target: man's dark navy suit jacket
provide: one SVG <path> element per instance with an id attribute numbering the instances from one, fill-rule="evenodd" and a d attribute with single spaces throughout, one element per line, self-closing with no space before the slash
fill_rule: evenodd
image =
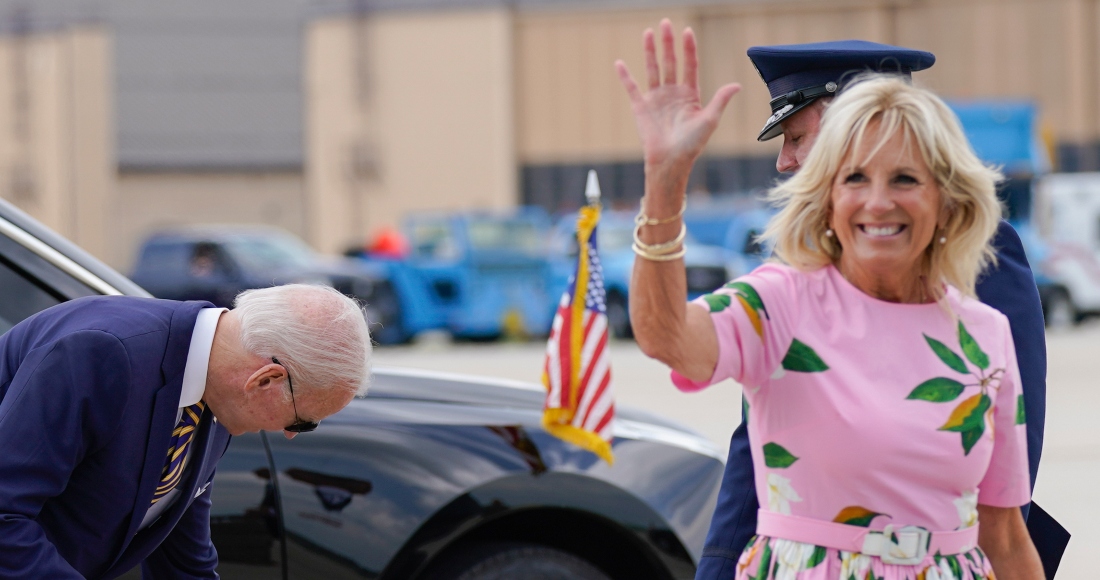
<path id="1" fill-rule="evenodd" d="M 1045 418 L 1046 360 L 1044 321 L 1036 285 L 1018 235 L 1007 222 L 1002 221 L 994 241 L 997 251 L 998 265 L 979 280 L 977 291 L 980 300 L 1005 314 L 1009 319 L 1017 356 L 1024 396 L 1030 476 L 1033 489 L 1041 453 Z M 695 580 L 712 580 L 733 578 L 737 561 L 743 549 L 755 533 L 759 505 L 754 486 L 754 474 L 747 431 L 743 421 L 732 436 L 728 460 L 715 511 Z M 1042 510 L 1037 508 L 1027 525 L 1043 561 L 1048 577 L 1052 577 L 1068 540 L 1068 534 Z M 1025 518 L 1029 517 L 1030 505 L 1023 508 Z"/>
<path id="2" fill-rule="evenodd" d="M 176 302 L 127 297 L 95 297 L 75 300 L 47 309 L 17 325 L 0 338 L 0 570 L 0 579 L 111 579 L 144 562 L 144 577 L 162 579 L 213 578 L 218 557 L 209 537 L 210 482 L 217 462 L 229 444 L 230 434 L 207 414 L 203 419 L 175 502 L 149 527 L 138 530 L 160 478 L 180 401 L 183 373 L 197 314 L 208 302 Z"/>

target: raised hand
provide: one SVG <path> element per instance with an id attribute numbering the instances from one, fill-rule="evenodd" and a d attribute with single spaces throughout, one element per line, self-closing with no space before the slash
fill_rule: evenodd
<path id="1" fill-rule="evenodd" d="M 643 35 L 648 91 L 642 92 L 622 61 L 616 61 L 615 66 L 631 101 L 633 113 L 643 144 L 645 164 L 645 189 L 635 235 L 635 248 L 643 248 L 635 262 L 630 288 L 630 317 L 636 340 L 644 353 L 664 362 L 684 376 L 703 381 L 711 375 L 718 360 L 718 341 L 709 313 L 701 308 L 688 308 L 685 266 L 681 257 L 686 249 L 683 245 L 667 259 L 653 259 L 652 248 L 677 244 L 684 227 L 681 217 L 688 179 L 692 166 L 717 126 L 721 113 L 740 86 L 732 83 L 721 87 L 704 108 L 699 97 L 697 48 L 693 32 L 688 28 L 682 33 L 684 68 L 682 82 L 677 82 L 678 70 L 671 24 L 664 18 L 659 27 L 663 51 L 662 67 L 658 63 L 653 30 L 647 29 Z"/>
<path id="2" fill-rule="evenodd" d="M 678 67 L 671 22 L 664 18 L 659 26 L 663 52 L 662 66 L 658 65 L 653 29 L 647 29 L 643 35 L 648 90 L 643 93 L 621 59 L 614 63 L 621 81 L 630 98 L 633 112 L 642 142 L 647 175 L 653 170 L 670 172 L 675 175 L 682 174 L 685 180 L 692 166 L 716 128 L 721 114 L 733 95 L 740 91 L 740 84 L 733 83 L 722 86 L 704 108 L 701 102 L 698 84 L 698 64 L 696 40 L 692 30 L 688 28 L 682 33 L 684 67 L 682 83 L 677 81 Z"/>

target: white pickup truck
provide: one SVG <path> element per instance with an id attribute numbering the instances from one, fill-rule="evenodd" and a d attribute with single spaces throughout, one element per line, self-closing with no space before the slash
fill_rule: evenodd
<path id="1" fill-rule="evenodd" d="M 1089 315 L 1100 314 L 1100 173 L 1065 173 L 1045 175 L 1036 181 L 1034 222 L 1038 231 L 1029 231 L 1026 226 L 1019 229 L 1038 283 L 1048 326 L 1064 326 L 1080 320 Z"/>

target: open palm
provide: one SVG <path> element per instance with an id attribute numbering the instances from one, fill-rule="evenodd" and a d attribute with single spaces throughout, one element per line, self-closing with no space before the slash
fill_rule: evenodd
<path id="1" fill-rule="evenodd" d="M 621 60 L 615 63 L 620 79 L 630 98 L 633 112 L 642 142 L 647 167 L 689 171 L 716 128 L 721 114 L 728 102 L 741 89 L 739 84 L 728 84 L 719 88 L 712 100 L 704 107 L 701 102 L 698 85 L 698 58 L 694 34 L 689 27 L 683 34 L 684 72 L 682 82 L 677 82 L 678 68 L 670 22 L 666 19 L 660 23 L 660 32 L 663 48 L 663 75 L 658 63 L 653 30 L 647 28 L 643 37 L 647 74 L 648 91 L 643 93 Z"/>

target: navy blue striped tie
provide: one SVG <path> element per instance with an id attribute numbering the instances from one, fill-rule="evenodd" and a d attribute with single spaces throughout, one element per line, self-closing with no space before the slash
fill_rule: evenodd
<path id="1" fill-rule="evenodd" d="M 154 493 L 151 504 L 155 504 L 178 485 L 184 470 L 187 450 L 195 435 L 205 406 L 203 400 L 195 404 L 185 408 L 177 425 L 172 434 L 171 444 L 168 450 L 166 463 L 163 469 L 160 483 Z"/>

